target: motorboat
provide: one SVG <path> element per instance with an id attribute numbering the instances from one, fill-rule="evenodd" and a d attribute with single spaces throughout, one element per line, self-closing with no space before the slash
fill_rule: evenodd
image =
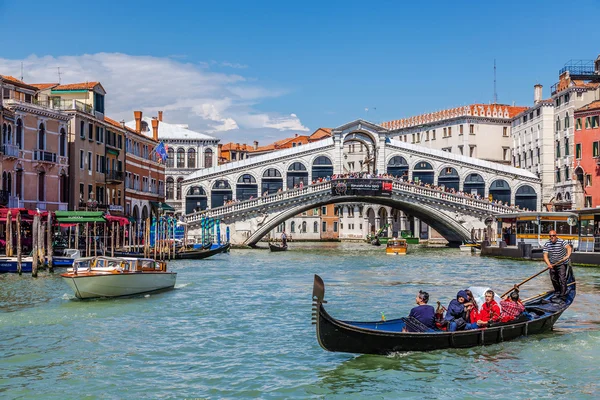
<path id="1" fill-rule="evenodd" d="M 0 257 L 0 273 L 18 273 L 18 257 Z M 29 256 L 30 257 L 21 257 L 21 272 L 32 272 L 33 257 Z"/>
<path id="2" fill-rule="evenodd" d="M 89 257 L 76 259 L 73 263 L 73 267 L 68 269 L 61 276 L 74 291 L 76 297 L 80 299 L 86 299 L 104 297 L 121 297 L 161 291 L 172 289 L 175 285 L 177 272 L 167 271 L 167 262 L 146 258 L 124 258 L 98 256 L 100 257 Z"/>
<path id="3" fill-rule="evenodd" d="M 386 254 L 389 255 L 406 255 L 407 251 L 407 242 L 405 239 L 393 238 L 388 240 L 386 250 Z"/>
<path id="4" fill-rule="evenodd" d="M 52 261 L 53 267 L 72 267 L 74 260 L 81 257 L 80 251 L 77 249 L 73 249 L 69 248 L 63 250 L 61 256 L 53 256 Z"/>

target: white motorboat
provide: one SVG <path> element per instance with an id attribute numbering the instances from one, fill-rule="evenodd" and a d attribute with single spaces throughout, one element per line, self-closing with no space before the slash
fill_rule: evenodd
<path id="1" fill-rule="evenodd" d="M 143 258 L 120 258 L 99 256 L 75 259 L 72 268 L 68 268 L 67 272 L 61 275 L 74 291 L 77 298 L 84 299 L 103 297 L 120 297 L 167 290 L 174 288 L 177 272 L 168 272 L 166 262 Z"/>

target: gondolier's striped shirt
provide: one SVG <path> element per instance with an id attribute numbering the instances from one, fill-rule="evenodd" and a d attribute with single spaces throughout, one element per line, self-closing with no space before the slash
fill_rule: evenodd
<path id="1" fill-rule="evenodd" d="M 546 242 L 543 248 L 543 252 L 548 254 L 549 259 L 551 264 L 554 264 L 562 259 L 566 256 L 567 252 L 566 246 L 567 248 L 568 244 L 563 240 L 557 237 L 557 240 L 554 244 L 550 239 Z"/>

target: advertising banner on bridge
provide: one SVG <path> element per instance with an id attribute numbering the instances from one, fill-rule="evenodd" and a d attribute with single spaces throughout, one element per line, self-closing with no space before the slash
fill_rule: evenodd
<path id="1" fill-rule="evenodd" d="M 349 195 L 384 196 L 391 196 L 392 190 L 392 180 L 372 179 L 357 179 L 349 178 L 347 179 L 337 179 L 332 182 L 332 195 L 342 196 Z"/>

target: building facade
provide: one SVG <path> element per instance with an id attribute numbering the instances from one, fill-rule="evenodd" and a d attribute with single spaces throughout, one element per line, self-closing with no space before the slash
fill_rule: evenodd
<path id="1" fill-rule="evenodd" d="M 583 208 L 600 207 L 600 99 L 578 109 L 574 113 L 574 136 L 575 148 L 574 155 L 576 166 L 574 171 L 575 177 L 575 184 L 580 187 L 583 193 Z"/>
<path id="2" fill-rule="evenodd" d="M 146 219 L 152 215 L 157 215 L 163 211 L 172 211 L 164 204 L 165 196 L 165 166 L 155 150 L 159 143 L 158 134 L 160 121 L 156 118 L 147 120 L 151 128 L 150 137 L 146 132 L 148 128 L 143 122 L 141 111 L 134 111 L 135 130 L 126 126 L 125 145 L 126 154 L 125 163 L 125 207 L 126 213 L 134 218 L 138 226 L 144 226 Z"/>
<path id="3" fill-rule="evenodd" d="M 581 186 L 576 183 L 573 172 L 577 165 L 574 155 L 574 114 L 576 110 L 591 102 L 599 99 L 600 75 L 600 56 L 594 61 L 578 62 L 568 62 L 559 72 L 559 81 L 552 88 L 552 99 L 554 106 L 554 126 L 555 170 L 555 178 L 553 208 L 558 211 L 566 209 L 581 208 L 584 204 L 584 194 Z"/>
<path id="4" fill-rule="evenodd" d="M 542 206 L 548 206 L 554 197 L 555 171 L 555 158 L 553 141 L 554 135 L 554 104 L 552 99 L 542 99 L 542 85 L 536 84 L 534 88 L 534 106 L 513 117 L 512 124 L 512 166 L 525 169 L 537 175 L 542 181 Z"/>
<path id="5" fill-rule="evenodd" d="M 217 165 L 217 153 L 219 139 L 202 133 L 190 130 L 188 125 L 168 123 L 163 120 L 163 112 L 159 111 L 155 119 L 143 116 L 142 111 L 136 111 L 136 119 L 125 124 L 128 128 L 136 130 L 139 123 L 139 133 L 153 139 L 153 120 L 158 122 L 157 140 L 164 143 L 167 150 L 168 158 L 165 163 L 165 202 L 174 209 L 177 215 L 190 212 L 202 207 L 202 200 L 206 195 L 200 192 L 201 188 L 191 188 L 187 204 L 182 193 L 182 182 L 189 174 L 202 168 L 209 168 Z"/>
<path id="6" fill-rule="evenodd" d="M 0 75 L 0 91 L 2 95 L 2 112 L 0 122 L 2 138 L 0 156 L 2 161 L 1 170 L 3 195 L 2 200 L 5 206 L 54 211 L 59 210 L 66 210 L 68 206 L 69 182 L 69 157 L 67 151 L 67 132 L 70 115 L 55 109 L 43 99 L 38 97 L 38 88 L 13 77 Z"/>
<path id="7" fill-rule="evenodd" d="M 385 122 L 380 125 L 393 131 L 394 137 L 407 142 L 452 153 L 505 164 L 511 164 L 511 122 L 513 117 L 528 108 L 498 104 L 473 104 L 467 106 L 454 108 L 403 119 Z"/>
<path id="8" fill-rule="evenodd" d="M 124 214 L 124 164 L 125 154 L 123 146 L 125 131 L 122 125 L 106 117 L 105 104 L 106 91 L 99 82 L 84 82 L 68 84 L 35 84 L 43 97 L 53 108 L 61 110 L 71 117 L 68 129 L 68 141 L 70 162 L 69 171 L 69 210 L 85 210 L 92 207 L 101 211 L 107 211 L 117 214 Z"/>

